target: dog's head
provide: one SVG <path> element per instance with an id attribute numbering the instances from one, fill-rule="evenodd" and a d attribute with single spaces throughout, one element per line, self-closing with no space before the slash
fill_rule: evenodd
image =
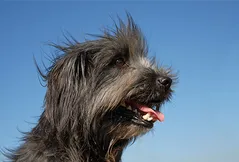
<path id="1" fill-rule="evenodd" d="M 154 60 L 149 60 L 147 57 L 148 52 L 145 40 L 140 30 L 129 15 L 126 26 L 120 19 L 120 25 L 114 30 L 105 30 L 103 36 L 98 36 L 97 40 L 88 41 L 81 43 L 76 42 L 70 43 L 68 47 L 57 46 L 64 54 L 54 60 L 54 63 L 45 77 L 48 88 L 45 103 L 45 114 L 52 126 L 56 128 L 59 132 L 75 132 L 78 139 L 82 134 L 84 140 L 93 141 L 92 143 L 101 143 L 101 145 L 106 145 L 105 149 L 110 149 L 124 146 L 129 140 L 133 139 L 139 135 L 145 133 L 152 128 L 155 121 L 163 121 L 165 116 L 158 110 L 162 104 L 170 98 L 172 91 L 171 86 L 174 82 L 174 78 L 169 69 L 159 68 L 156 64 Z"/>

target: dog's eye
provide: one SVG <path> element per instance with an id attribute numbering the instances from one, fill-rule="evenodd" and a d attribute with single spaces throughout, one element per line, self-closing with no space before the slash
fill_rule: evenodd
<path id="1" fill-rule="evenodd" d="M 117 67 L 122 67 L 125 63 L 124 59 L 122 58 L 118 58 L 115 63 Z"/>

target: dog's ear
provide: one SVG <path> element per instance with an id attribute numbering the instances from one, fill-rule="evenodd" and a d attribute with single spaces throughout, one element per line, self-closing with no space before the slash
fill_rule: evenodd
<path id="1" fill-rule="evenodd" d="M 92 55 L 97 51 L 85 48 L 84 45 L 76 44 L 69 47 L 56 47 L 64 53 L 53 60 L 53 64 L 44 78 L 46 79 L 47 83 L 47 90 L 45 104 L 45 114 L 52 126 L 57 126 L 58 131 L 63 130 L 68 126 L 72 125 L 70 119 L 76 119 L 75 116 L 80 114 L 79 109 L 75 109 L 80 96 L 84 91 L 88 80 L 87 79 L 91 73 L 92 65 L 93 67 L 92 60 Z"/>

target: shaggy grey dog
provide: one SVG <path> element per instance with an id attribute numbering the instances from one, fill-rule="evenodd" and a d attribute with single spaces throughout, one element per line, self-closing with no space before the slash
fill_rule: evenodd
<path id="1" fill-rule="evenodd" d="M 17 150 L 12 150 L 8 157 L 11 161 L 18 162 L 119 162 L 123 151 L 126 146 L 140 135 L 144 134 L 152 128 L 155 121 L 164 121 L 164 116 L 159 110 L 160 106 L 166 101 L 168 101 L 172 93 L 171 85 L 174 81 L 174 77 L 171 73 L 170 69 L 160 68 L 155 64 L 155 61 L 147 59 L 147 48 L 145 40 L 140 30 L 134 22 L 130 15 L 126 24 L 119 20 L 119 25 L 115 25 L 116 29 L 112 30 L 106 29 L 102 36 L 97 36 L 98 39 L 81 43 L 74 41 L 65 46 L 54 45 L 63 53 L 59 57 L 55 58 L 52 65 L 48 70 L 46 74 L 41 73 L 46 82 L 47 88 L 44 105 L 45 108 L 37 124 L 30 132 L 25 134 L 22 145 Z"/>

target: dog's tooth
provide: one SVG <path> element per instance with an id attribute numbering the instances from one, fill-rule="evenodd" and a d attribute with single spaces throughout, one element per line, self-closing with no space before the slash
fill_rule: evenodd
<path id="1" fill-rule="evenodd" d="M 147 121 L 152 121 L 153 119 L 153 117 L 149 116 L 151 117 L 148 117 Z"/>
<path id="2" fill-rule="evenodd" d="M 150 116 L 150 114 L 148 113 L 142 116 L 144 120 L 148 120 L 148 119 Z"/>

